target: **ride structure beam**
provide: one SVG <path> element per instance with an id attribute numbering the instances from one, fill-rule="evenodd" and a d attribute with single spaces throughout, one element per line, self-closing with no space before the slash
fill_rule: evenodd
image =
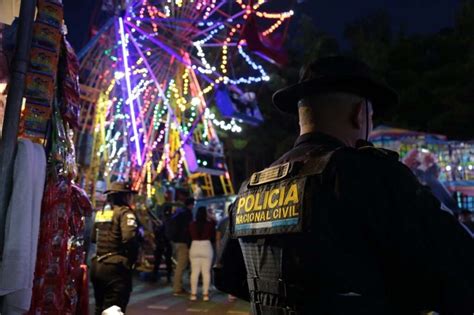
<path id="1" fill-rule="evenodd" d="M 114 19 L 115 18 L 110 18 L 101 28 L 97 34 L 90 40 L 86 46 L 82 48 L 80 52 L 76 55 L 79 60 L 82 60 L 93 46 L 94 46 L 102 35 L 112 26 Z"/>

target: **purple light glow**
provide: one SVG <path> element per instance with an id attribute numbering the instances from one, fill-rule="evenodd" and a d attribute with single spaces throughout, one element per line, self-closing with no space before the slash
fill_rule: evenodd
<path id="1" fill-rule="evenodd" d="M 124 23 L 122 17 L 119 17 L 119 31 L 121 40 L 122 52 L 122 56 L 124 67 L 125 78 L 126 82 L 127 90 L 129 97 L 132 95 L 131 83 L 130 78 L 130 71 L 128 63 L 128 51 L 125 34 L 124 27 Z M 130 109 L 131 119 L 134 135 L 134 140 L 136 152 L 136 155 L 139 166 L 143 165 L 141 151 L 137 129 L 135 113 L 134 102 L 130 101 L 128 105 Z"/>

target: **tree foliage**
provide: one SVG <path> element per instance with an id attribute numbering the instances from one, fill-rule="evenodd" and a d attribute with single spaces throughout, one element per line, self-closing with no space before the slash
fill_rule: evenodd
<path id="1" fill-rule="evenodd" d="M 346 27 L 345 35 L 350 44 L 351 49 L 350 53 L 367 62 L 400 93 L 400 105 L 395 109 L 393 114 L 385 123 L 412 129 L 445 134 L 450 138 L 463 139 L 472 139 L 474 135 L 474 87 L 473 83 L 474 63 L 474 5 L 472 0 L 463 1 L 454 29 L 444 29 L 435 34 L 407 36 L 401 33 L 394 37 L 390 33 L 390 23 L 387 13 L 378 13 L 356 21 Z"/>

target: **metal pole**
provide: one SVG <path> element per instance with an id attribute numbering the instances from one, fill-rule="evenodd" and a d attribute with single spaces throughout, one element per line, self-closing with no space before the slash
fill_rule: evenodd
<path id="1" fill-rule="evenodd" d="M 36 0 L 22 0 L 21 2 L 16 44 L 16 52 L 14 56 L 11 78 L 5 110 L 4 121 L 2 136 L 0 140 L 0 260 L 2 256 L 4 245 L 5 222 L 7 209 L 11 195 L 13 171 L 14 161 L 17 143 L 17 138 L 22 101 L 25 87 L 25 78 L 29 63 L 29 56 L 32 38 L 33 25 L 36 5 Z"/>

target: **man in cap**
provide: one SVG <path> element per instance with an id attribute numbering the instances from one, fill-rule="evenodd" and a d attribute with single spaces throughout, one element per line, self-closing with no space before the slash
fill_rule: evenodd
<path id="1" fill-rule="evenodd" d="M 129 183 L 119 182 L 113 182 L 105 193 L 107 196 L 107 203 L 103 210 L 97 212 L 92 233 L 92 242 L 97 244 L 97 249 L 96 256 L 92 259 L 91 274 L 91 280 L 93 284 L 96 307 L 95 314 L 99 315 L 105 310 L 112 306 L 119 306 L 123 312 L 125 312 L 132 289 L 132 271 L 138 256 L 139 242 L 139 235 L 137 218 L 133 210 L 133 204 L 134 196 L 137 192 L 131 189 Z"/>
<path id="2" fill-rule="evenodd" d="M 367 141 L 372 125 L 373 111 L 379 112 L 398 103 L 397 94 L 374 75 L 366 64 L 347 57 L 335 56 L 320 59 L 303 68 L 299 83 L 277 92 L 273 100 L 278 110 L 299 115 L 300 134 L 293 148 L 266 169 L 251 176 L 241 187 L 238 197 L 231 210 L 230 234 L 239 239 L 247 271 L 246 275 L 253 314 L 394 314 L 418 314 L 426 309 L 448 314 L 474 314 L 474 245 L 472 240 L 451 215 L 440 210 L 440 203 L 420 184 L 407 167 L 400 163 L 396 153 L 372 147 Z"/>

